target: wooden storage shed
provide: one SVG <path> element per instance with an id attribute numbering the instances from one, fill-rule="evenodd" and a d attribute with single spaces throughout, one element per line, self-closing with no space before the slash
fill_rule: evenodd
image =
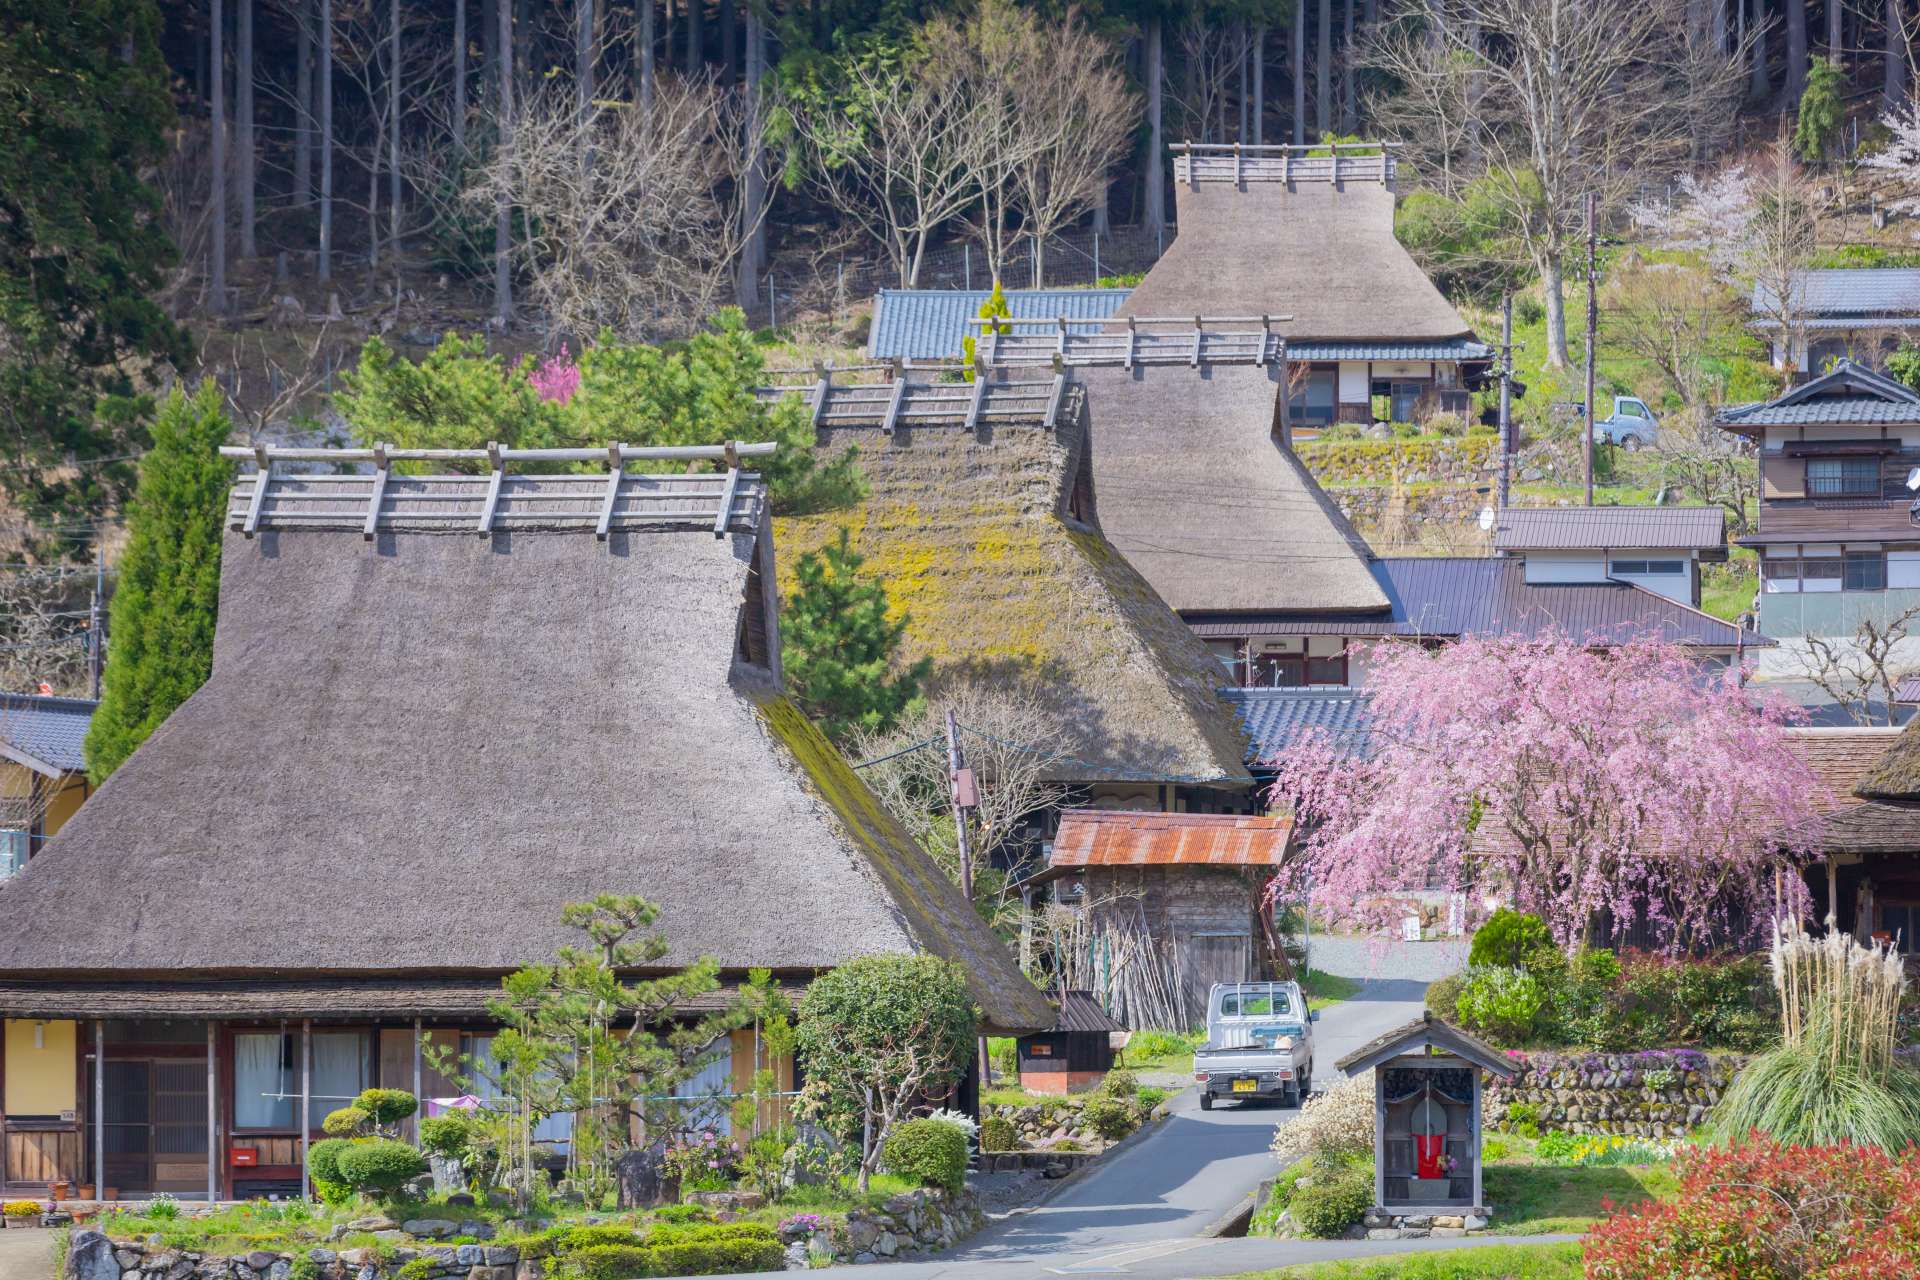
<path id="1" fill-rule="evenodd" d="M 1020 1037 L 1017 1042 L 1020 1087 L 1032 1093 L 1066 1094 L 1097 1086 L 1113 1065 L 1117 1036 L 1123 1044 L 1127 1029 L 1103 1009 L 1091 991 L 1066 991 L 1060 1002 L 1058 1022 L 1047 1031 Z"/>

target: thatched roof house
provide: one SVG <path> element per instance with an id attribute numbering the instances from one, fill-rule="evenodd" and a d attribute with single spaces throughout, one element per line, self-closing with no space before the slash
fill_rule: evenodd
<path id="1" fill-rule="evenodd" d="M 928 950 L 963 963 L 988 1021 L 1010 1027 L 1048 1026 L 1051 1014 L 971 908 L 780 688 L 770 580 L 773 556 L 757 479 L 741 479 L 724 532 L 716 536 L 711 485 L 631 476 L 604 541 L 557 514 L 560 494 L 598 516 L 603 479 L 513 477 L 501 510 L 543 513 L 480 538 L 436 523 L 410 496 L 461 489 L 457 483 L 394 477 L 375 539 L 363 539 L 364 497 L 294 512 L 295 479 L 252 537 L 227 536 L 213 677 L 138 750 L 0 898 L 0 1010 L 89 1013 L 30 995 L 25 980 L 328 973 L 343 986 L 404 975 L 489 977 L 548 956 L 572 935 L 558 921 L 562 906 L 600 892 L 637 892 L 660 904 L 674 966 L 710 954 L 733 972 L 760 965 L 799 975 L 871 952 Z"/>
<path id="2" fill-rule="evenodd" d="M 1049 379 L 1037 395 L 1021 382 L 983 385 L 977 423 L 965 424 L 974 389 L 965 385 L 906 383 L 895 409 L 894 430 L 882 430 L 891 388 L 835 388 L 823 413 L 818 448 L 823 457 L 855 448 L 870 492 L 856 508 L 778 520 L 781 575 L 790 587 L 793 561 L 848 529 L 870 572 L 884 579 L 893 605 L 911 615 L 905 656 L 933 659 L 932 688 L 973 679 L 1014 691 L 1046 708 L 1063 727 L 1056 781 L 1091 785 L 1127 783 L 1237 790 L 1250 786 L 1241 731 L 1214 694 L 1220 668 L 1156 590 L 1157 579 L 1109 543 L 1093 520 L 1083 399 L 1070 382 L 1055 397 Z"/>

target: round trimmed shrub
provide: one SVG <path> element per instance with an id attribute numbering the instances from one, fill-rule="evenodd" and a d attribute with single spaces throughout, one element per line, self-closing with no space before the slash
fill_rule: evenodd
<path id="1" fill-rule="evenodd" d="M 1081 1112 L 1083 1122 L 1097 1134 L 1108 1141 L 1115 1141 L 1133 1131 L 1138 1123 L 1131 1100 L 1110 1094 L 1097 1092 L 1089 1097 Z"/>
<path id="2" fill-rule="evenodd" d="M 360 1094 L 353 1105 L 366 1113 L 375 1125 L 384 1128 L 397 1124 L 415 1114 L 418 1108 L 418 1101 L 413 1095 L 402 1090 L 381 1088 L 369 1088 Z"/>
<path id="3" fill-rule="evenodd" d="M 1101 1082 L 1100 1091 L 1109 1095 L 1131 1099 L 1138 1091 L 1138 1079 L 1132 1071 L 1122 1068 L 1116 1068 L 1109 1071 Z"/>
<path id="4" fill-rule="evenodd" d="M 471 1124 L 465 1113 L 456 1111 L 445 1115 L 423 1118 L 419 1126 L 420 1143 L 423 1150 L 447 1159 L 458 1159 L 466 1153 L 471 1140 Z"/>
<path id="5" fill-rule="evenodd" d="M 980 1124 L 980 1143 L 982 1151 L 1012 1151 L 1017 1145 L 1017 1132 L 1013 1124 L 1002 1115 L 989 1115 Z"/>
<path id="6" fill-rule="evenodd" d="M 1499 966 L 1470 969 L 1456 1004 L 1457 1015 L 1467 1027 L 1490 1035 L 1498 1042 L 1513 1044 L 1525 1043 L 1539 1018 L 1547 997 L 1539 981 L 1523 969 Z"/>
<path id="7" fill-rule="evenodd" d="M 359 1135 L 372 1118 L 368 1112 L 355 1105 L 335 1110 L 327 1114 L 322 1123 L 323 1131 L 332 1137 L 347 1138 Z"/>
<path id="8" fill-rule="evenodd" d="M 343 1182 L 357 1191 L 377 1195 L 392 1195 L 413 1178 L 427 1171 L 427 1162 L 418 1150 L 406 1143 L 386 1138 L 348 1144 L 335 1161 Z"/>
<path id="9" fill-rule="evenodd" d="M 1552 937 L 1540 916 L 1502 908 L 1495 911 L 1473 935 L 1469 958 L 1469 966 L 1486 966 L 1523 967 L 1529 953 L 1540 947 L 1553 947 Z"/>
<path id="10" fill-rule="evenodd" d="M 345 1204 L 353 1198 L 353 1190 L 340 1172 L 337 1161 L 340 1154 L 355 1144 L 345 1138 L 328 1138 L 311 1145 L 309 1156 L 309 1168 L 316 1192 L 325 1205 L 334 1206 Z"/>
<path id="11" fill-rule="evenodd" d="M 887 1169 L 901 1176 L 911 1178 L 924 1185 L 958 1192 L 964 1184 L 968 1155 L 968 1135 L 964 1129 L 950 1122 L 927 1119 L 913 1119 L 898 1125 L 887 1137 L 882 1149 L 882 1160 Z"/>
<path id="12" fill-rule="evenodd" d="M 1303 1234 L 1317 1238 L 1336 1238 L 1362 1220 L 1373 1199 L 1373 1184 L 1366 1166 L 1316 1159 L 1310 1169 L 1310 1179 L 1305 1186 L 1296 1184 L 1288 1203 L 1288 1214 Z"/>

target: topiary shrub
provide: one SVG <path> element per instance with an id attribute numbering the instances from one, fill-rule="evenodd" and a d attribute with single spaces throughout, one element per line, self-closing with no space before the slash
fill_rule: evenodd
<path id="1" fill-rule="evenodd" d="M 411 1094 L 398 1089 L 370 1088 L 362 1092 L 355 1101 L 354 1107 L 366 1113 L 375 1127 L 385 1133 L 404 1120 L 414 1115 L 418 1108 L 418 1100 Z"/>
<path id="2" fill-rule="evenodd" d="M 958 1191 L 964 1184 L 968 1155 L 968 1134 L 958 1126 L 947 1122 L 916 1118 L 902 1123 L 887 1136 L 882 1151 L 882 1160 L 886 1168 L 898 1175 L 911 1178 L 926 1186 Z"/>
<path id="3" fill-rule="evenodd" d="M 338 1156 L 355 1143 L 343 1138 L 328 1138 L 311 1145 L 309 1156 L 309 1170 L 317 1193 L 325 1205 L 334 1206 L 345 1204 L 353 1198 L 353 1190 L 338 1167 Z"/>
<path id="4" fill-rule="evenodd" d="M 1097 1091 L 1089 1097 L 1081 1112 L 1082 1122 L 1102 1138 L 1112 1142 L 1124 1137 L 1138 1127 L 1138 1119 L 1131 1099 Z"/>
<path id="5" fill-rule="evenodd" d="M 1001 1152 L 1015 1150 L 1018 1141 L 1017 1132 L 1013 1124 L 1002 1115 L 989 1115 L 980 1124 L 980 1143 L 982 1151 L 994 1151 Z"/>
<path id="6" fill-rule="evenodd" d="M 1317 1238 L 1336 1238 L 1362 1220 L 1373 1199 L 1373 1180 L 1368 1165 L 1315 1158 L 1304 1185 L 1296 1184 L 1288 1203 L 1288 1214 L 1303 1234 Z"/>
<path id="7" fill-rule="evenodd" d="M 459 1159 L 467 1152 L 472 1136 L 471 1122 L 464 1112 L 455 1111 L 447 1114 L 422 1119 L 419 1126 L 420 1143 L 423 1150 L 447 1159 Z"/>
<path id="8" fill-rule="evenodd" d="M 342 1181 L 356 1191 L 377 1196 L 392 1196 L 413 1178 L 427 1171 L 427 1162 L 420 1152 L 408 1144 L 393 1139 L 377 1139 L 346 1144 L 335 1160 Z"/>
<path id="9" fill-rule="evenodd" d="M 1473 935 L 1468 964 L 1474 967 L 1485 966 L 1524 967 L 1528 955 L 1537 948 L 1553 946 L 1551 936 L 1543 920 L 1536 915 L 1501 908 L 1495 911 Z"/>
<path id="10" fill-rule="evenodd" d="M 368 1112 L 355 1105 L 335 1110 L 327 1114 L 322 1123 L 323 1132 L 333 1137 L 346 1138 L 357 1136 L 364 1132 L 372 1118 Z"/>

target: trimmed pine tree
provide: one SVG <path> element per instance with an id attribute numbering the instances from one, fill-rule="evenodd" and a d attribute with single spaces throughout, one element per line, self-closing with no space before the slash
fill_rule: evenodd
<path id="1" fill-rule="evenodd" d="M 787 600 L 781 618 L 782 662 L 786 684 L 799 704 L 837 742 L 854 732 L 879 733 L 888 730 L 919 696 L 920 684 L 932 667 L 926 658 L 893 673 L 895 653 L 909 623 L 906 614 L 890 620 L 888 596 L 882 583 L 860 573 L 865 560 L 851 548 L 849 531 L 842 527 L 838 543 L 801 555 L 795 566 L 796 588 Z"/>
<path id="2" fill-rule="evenodd" d="M 223 515 L 232 478 L 232 465 L 217 453 L 232 432 L 219 389 L 209 379 L 190 398 L 176 388 L 151 427 L 152 447 L 141 459 L 137 489 L 129 513 L 129 543 L 119 562 L 116 588 L 110 606 L 109 646 L 101 700 L 84 745 L 91 780 L 98 786 L 210 675 L 219 589 Z"/>

